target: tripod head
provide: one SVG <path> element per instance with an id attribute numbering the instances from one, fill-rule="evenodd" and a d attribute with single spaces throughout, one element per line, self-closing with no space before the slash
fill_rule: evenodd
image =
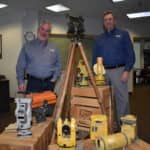
<path id="1" fill-rule="evenodd" d="M 67 14 L 67 18 L 69 18 L 68 27 L 68 32 L 67 30 L 68 37 L 71 37 L 73 41 L 80 41 L 84 36 L 85 29 L 84 28 L 84 18 L 83 20 L 82 16 L 76 17 L 68 15 Z"/>

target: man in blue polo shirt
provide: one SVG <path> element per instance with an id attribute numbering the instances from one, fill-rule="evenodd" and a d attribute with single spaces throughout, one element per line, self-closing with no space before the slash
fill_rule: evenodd
<path id="1" fill-rule="evenodd" d="M 114 88 L 116 104 L 118 122 L 120 122 L 120 117 L 125 116 L 123 115 L 129 114 L 129 108 L 128 91 L 127 84 L 129 77 L 130 70 L 131 70 L 135 62 L 135 56 L 132 43 L 129 36 L 128 32 L 123 30 L 116 27 L 116 21 L 114 16 L 112 12 L 108 11 L 104 13 L 103 17 L 103 21 L 104 33 L 99 36 L 96 40 L 94 47 L 93 54 L 93 64 L 97 63 L 96 62 L 96 58 L 99 57 L 103 57 L 103 60 L 104 66 L 106 70 L 106 76 L 107 82 L 113 86 Z"/>
<path id="2" fill-rule="evenodd" d="M 37 37 L 36 39 L 31 41 L 24 44 L 23 48 L 22 48 L 17 62 L 16 69 L 17 78 L 19 91 L 35 92 L 39 92 L 47 90 L 51 90 L 53 91 L 55 83 L 59 76 L 60 76 L 61 64 L 59 51 L 53 43 L 49 42 L 48 41 L 49 36 L 51 29 L 51 24 L 47 21 L 43 21 L 40 25 L 37 32 Z M 27 87 L 25 86 L 24 77 L 24 73 L 28 74 L 28 78 Z"/>

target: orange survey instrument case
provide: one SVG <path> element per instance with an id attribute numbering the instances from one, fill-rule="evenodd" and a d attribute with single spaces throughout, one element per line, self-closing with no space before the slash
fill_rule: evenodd
<path id="1" fill-rule="evenodd" d="M 31 97 L 32 99 L 32 108 L 35 108 L 43 106 L 43 102 L 46 100 L 48 103 L 49 104 L 55 104 L 56 102 L 56 95 L 51 91 L 45 91 L 43 92 L 35 93 L 27 94 L 26 97 Z"/>

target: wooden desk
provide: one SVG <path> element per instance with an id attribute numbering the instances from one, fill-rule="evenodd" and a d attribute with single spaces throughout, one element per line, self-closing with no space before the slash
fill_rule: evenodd
<path id="1" fill-rule="evenodd" d="M 47 118 L 47 120 L 45 122 L 33 125 L 31 130 L 32 132 L 32 137 L 27 137 L 25 138 L 21 137 L 17 137 L 17 133 L 15 130 L 8 132 L 9 131 L 5 131 L 1 134 L 0 135 L 0 150 L 47 150 L 48 145 L 50 141 L 50 128 L 52 121 L 52 119 L 51 118 Z"/>

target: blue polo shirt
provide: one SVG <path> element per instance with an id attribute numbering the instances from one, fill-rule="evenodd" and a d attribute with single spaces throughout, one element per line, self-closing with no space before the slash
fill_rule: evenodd
<path id="1" fill-rule="evenodd" d="M 103 57 L 103 62 L 104 66 L 112 66 L 121 65 L 125 65 L 125 69 L 126 71 L 130 71 L 132 68 L 135 62 L 135 56 L 132 43 L 129 35 L 128 32 L 117 28 L 114 28 L 112 31 L 108 32 L 106 31 L 97 38 L 94 45 L 93 55 L 92 64 L 95 64 L 96 62 L 96 58 L 99 57 Z"/>
<path id="2" fill-rule="evenodd" d="M 20 55 L 19 55 L 16 67 L 16 71 L 17 75 L 18 84 L 24 83 L 24 73 L 27 73 L 35 77 L 40 78 L 46 78 L 52 76 L 52 79 L 55 80 L 60 76 L 61 67 L 61 63 L 59 51 L 56 46 L 49 42 L 43 42 L 38 39 L 33 40 L 33 41 L 25 43 L 22 49 L 21 50 Z"/>

